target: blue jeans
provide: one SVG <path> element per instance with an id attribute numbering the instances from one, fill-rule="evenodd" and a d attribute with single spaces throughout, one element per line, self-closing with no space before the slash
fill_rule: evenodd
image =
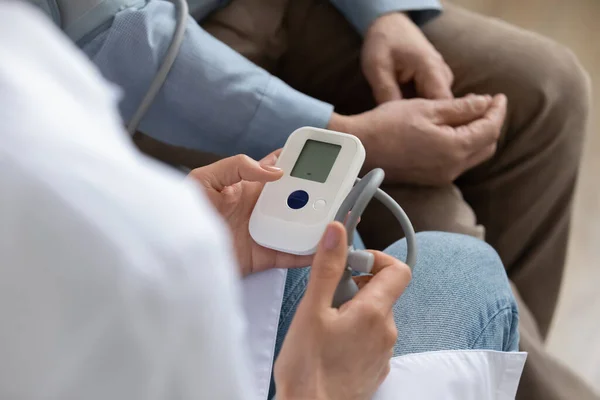
<path id="1" fill-rule="evenodd" d="M 497 254 L 488 244 L 468 236 L 446 233 L 429 232 L 417 234 L 419 254 L 412 281 L 394 307 L 394 315 L 398 331 L 398 340 L 394 348 L 394 356 L 412 353 L 441 350 L 480 349 L 503 351 L 517 351 L 519 339 L 517 307 L 503 266 Z M 298 305 L 305 291 L 309 276 L 309 267 L 288 271 L 276 345 L 276 355 L 278 355 Z M 397 258 L 405 260 L 406 244 L 403 239 L 384 251 Z"/>

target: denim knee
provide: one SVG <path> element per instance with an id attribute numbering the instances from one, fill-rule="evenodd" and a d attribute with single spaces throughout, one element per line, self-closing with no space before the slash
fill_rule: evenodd
<path id="1" fill-rule="evenodd" d="M 518 347 L 518 316 L 517 307 L 503 265 L 497 254 L 488 244 L 468 236 L 437 232 L 425 232 L 417 235 L 419 253 L 418 260 L 413 272 L 413 280 L 395 306 L 394 312 L 399 332 L 399 339 L 395 349 L 395 355 L 426 351 L 461 349 L 485 349 L 503 351 L 516 351 Z M 404 240 L 391 245 L 385 252 L 403 260 L 406 253 L 406 244 Z"/>
<path id="2" fill-rule="evenodd" d="M 393 352 L 395 356 L 411 353 L 442 350 L 486 349 L 501 351 L 516 351 L 518 347 L 518 316 L 517 307 L 503 266 L 496 252 L 487 244 L 471 237 L 457 234 L 434 232 L 417 233 L 418 255 L 412 281 L 394 307 L 394 316 L 398 330 L 398 341 Z M 288 271 L 284 298 L 275 350 L 278 354 L 299 302 L 304 294 L 309 277 L 309 267 Z M 406 241 L 401 240 L 388 248 L 385 252 L 401 260 L 406 257 Z"/>

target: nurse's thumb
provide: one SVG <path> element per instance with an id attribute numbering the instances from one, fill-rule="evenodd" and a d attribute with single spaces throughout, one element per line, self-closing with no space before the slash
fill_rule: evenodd
<path id="1" fill-rule="evenodd" d="M 347 234 L 343 225 L 338 222 L 332 222 L 327 227 L 322 237 L 313 261 L 310 277 L 305 296 L 306 300 L 320 307 L 331 307 L 334 295 L 341 278 L 346 265 L 348 248 L 347 241 Z"/>
<path id="2" fill-rule="evenodd" d="M 261 182 L 270 182 L 280 179 L 283 175 L 283 171 L 274 165 L 262 164 L 245 155 L 239 155 L 220 160 L 207 166 L 195 169 L 189 173 L 191 176 L 201 182 L 205 187 L 219 191 L 223 190 L 225 187 L 230 186 L 242 181 Z"/>

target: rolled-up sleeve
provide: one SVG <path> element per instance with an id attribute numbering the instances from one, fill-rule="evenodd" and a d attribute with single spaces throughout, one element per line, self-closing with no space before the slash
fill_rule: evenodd
<path id="1" fill-rule="evenodd" d="M 330 0 L 338 8 L 360 33 L 364 35 L 371 24 L 379 17 L 385 14 L 393 12 L 408 12 L 415 23 L 421 25 L 440 14 L 442 8 L 439 0 Z"/>
<path id="2" fill-rule="evenodd" d="M 258 158 L 283 145 L 291 132 L 302 126 L 326 127 L 334 107 L 299 92 L 254 64 L 203 30 L 192 18 L 188 18 L 185 40 L 165 84 L 141 124 L 140 130 L 156 139 L 175 145 L 226 155 L 242 153 Z M 83 49 L 102 72 L 105 77 L 123 88 L 124 96 L 119 109 L 125 121 L 130 119 L 149 86 L 166 53 L 176 26 L 174 5 L 165 1 L 152 1 L 140 9 L 129 9 L 118 13 L 110 27 L 85 45 Z"/>

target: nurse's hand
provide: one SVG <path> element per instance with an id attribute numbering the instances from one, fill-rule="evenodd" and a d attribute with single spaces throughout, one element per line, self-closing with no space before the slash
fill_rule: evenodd
<path id="1" fill-rule="evenodd" d="M 287 334 L 280 354 L 275 364 L 276 399 L 281 400 L 310 399 L 315 400 L 366 400 L 371 398 L 390 370 L 390 360 L 397 337 L 397 331 L 393 317 L 393 306 L 411 280 L 410 269 L 396 258 L 374 251 L 375 261 L 371 278 L 361 279 L 359 291 L 355 297 L 338 309 L 332 307 L 333 296 L 345 267 L 347 249 L 346 234 L 343 226 L 336 222 L 329 225 L 322 239 L 314 259 L 308 286 Z"/>
<path id="2" fill-rule="evenodd" d="M 312 261 L 312 256 L 298 256 L 280 252 L 260 246 L 252 238 L 249 233 L 249 219 L 263 187 L 266 182 L 276 181 L 283 176 L 283 171 L 274 166 L 281 151 L 280 149 L 258 162 L 244 155 L 239 155 L 224 159 L 204 167 L 195 169 L 190 172 L 190 176 L 199 182 L 204 188 L 211 202 L 225 220 L 230 228 L 238 261 L 243 276 L 271 268 L 288 268 L 306 266 Z"/>

